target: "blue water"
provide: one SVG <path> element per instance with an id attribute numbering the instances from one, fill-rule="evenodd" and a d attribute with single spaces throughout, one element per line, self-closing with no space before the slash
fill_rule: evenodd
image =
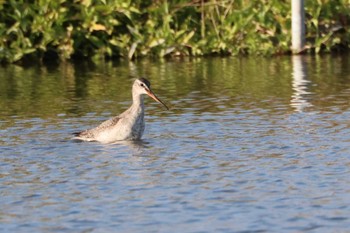
<path id="1" fill-rule="evenodd" d="M 149 76 L 155 91 L 172 109 L 167 112 L 147 98 L 146 130 L 142 141 L 112 144 L 82 143 L 70 140 L 72 132 L 95 126 L 100 122 L 126 109 L 130 102 L 129 86 L 133 83 L 127 74 L 130 67 L 125 64 L 117 64 L 106 69 L 84 70 L 75 66 L 71 75 L 65 76 L 59 67 L 45 74 L 37 85 L 42 92 L 34 96 L 32 91 L 37 69 L 23 68 L 11 78 L 17 94 L 1 96 L 0 131 L 0 216 L 1 232 L 346 232 L 350 231 L 350 157 L 349 101 L 350 78 L 346 64 L 347 59 L 327 57 L 317 60 L 306 58 L 300 69 L 289 59 L 209 59 L 158 63 L 142 62 L 133 64 Z M 23 95 L 32 97 L 32 107 L 23 99 Z M 164 70 L 158 78 L 153 74 L 157 69 Z M 118 81 L 114 71 L 118 69 L 122 71 Z M 32 73 L 33 77 L 22 77 L 22 73 Z M 331 59 L 338 59 L 326 67 Z M 122 85 L 125 91 L 117 92 Z"/>

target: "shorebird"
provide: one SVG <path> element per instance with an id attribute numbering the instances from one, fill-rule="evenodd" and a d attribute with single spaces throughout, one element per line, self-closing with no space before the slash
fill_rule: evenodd
<path id="1" fill-rule="evenodd" d="M 80 132 L 74 133 L 75 137 L 73 139 L 85 141 L 97 141 L 103 143 L 112 143 L 118 141 L 133 140 L 137 140 L 141 139 L 145 127 L 144 114 L 144 94 L 148 95 L 156 101 L 160 103 L 168 110 L 170 109 L 154 94 L 150 88 L 150 83 L 147 79 L 143 78 L 139 78 L 134 81 L 132 88 L 132 105 L 125 112 L 108 120 L 103 122 L 97 127 Z"/>

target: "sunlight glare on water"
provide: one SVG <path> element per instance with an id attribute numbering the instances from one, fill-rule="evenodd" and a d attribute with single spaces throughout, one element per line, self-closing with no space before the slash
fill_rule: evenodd
<path id="1" fill-rule="evenodd" d="M 58 66 L 23 67 L 12 65 L 0 68 L 1 77 L 0 88 L 0 194 L 0 221 L 3 232 L 236 232 L 350 232 L 349 131 L 350 60 L 346 57 L 308 57 L 296 56 L 275 58 L 219 58 L 154 61 L 144 60 L 133 63 L 122 62 L 95 64 L 62 64 Z M 142 141 L 107 144 L 70 141 L 71 133 L 91 127 L 125 110 L 131 103 L 131 81 L 138 76 L 148 77 L 152 84 L 152 89 L 172 110 L 166 111 L 157 103 L 146 97 L 146 130 Z"/>

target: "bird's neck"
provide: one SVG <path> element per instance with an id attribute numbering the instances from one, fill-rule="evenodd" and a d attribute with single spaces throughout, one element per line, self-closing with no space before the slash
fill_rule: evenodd
<path id="1" fill-rule="evenodd" d="M 137 108 L 144 108 L 144 97 L 143 95 L 133 94 L 133 103 L 132 105 Z"/>

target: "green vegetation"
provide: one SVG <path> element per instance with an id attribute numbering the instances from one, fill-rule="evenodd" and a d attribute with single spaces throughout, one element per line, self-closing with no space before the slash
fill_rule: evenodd
<path id="1" fill-rule="evenodd" d="M 32 0 L 0 0 L 0 62 L 14 62 L 24 59 L 61 59 L 103 57 L 122 57 L 130 59 L 146 56 L 160 57 L 171 56 L 196 56 L 216 54 L 222 55 L 257 54 L 269 55 L 290 53 L 291 23 L 290 1 L 282 0 L 179 0 L 170 1 L 164 0 L 153 1 L 149 0 Z M 348 26 L 350 17 L 349 0 L 319 0 L 317 1 L 306 1 L 307 51 L 318 53 L 338 49 L 348 49 L 350 42 L 350 34 Z"/>

